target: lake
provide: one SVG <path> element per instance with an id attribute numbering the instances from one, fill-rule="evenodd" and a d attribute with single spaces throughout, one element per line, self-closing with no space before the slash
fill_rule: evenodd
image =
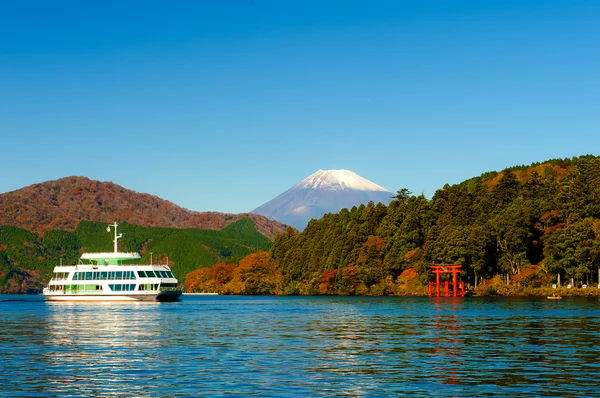
<path id="1" fill-rule="evenodd" d="M 457 396 L 600 396 L 600 301 L 596 298 L 570 297 L 559 300 L 540 298 L 466 298 L 462 299 L 388 298 L 185 296 L 177 303 L 46 303 L 41 296 L 0 296 L 0 396 L 247 396 Z"/>

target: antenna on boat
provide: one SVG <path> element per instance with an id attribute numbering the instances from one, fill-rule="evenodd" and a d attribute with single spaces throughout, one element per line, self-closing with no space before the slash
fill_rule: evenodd
<path id="1" fill-rule="evenodd" d="M 117 227 L 118 225 L 115 221 L 113 225 L 111 225 L 107 226 L 107 232 L 110 232 L 110 228 L 111 226 L 114 227 L 114 238 L 113 242 L 114 246 L 114 253 L 117 253 L 117 245 L 118 239 L 120 239 L 123 235 L 122 233 L 117 235 Z"/>

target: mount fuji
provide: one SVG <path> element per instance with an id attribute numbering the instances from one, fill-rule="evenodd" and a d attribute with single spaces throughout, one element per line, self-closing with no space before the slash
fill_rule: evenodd
<path id="1" fill-rule="evenodd" d="M 345 208 L 349 209 L 360 204 L 366 204 L 370 201 L 377 203 L 381 202 L 387 206 L 392 199 L 393 193 L 349 170 L 319 170 L 270 201 L 255 209 L 251 213 L 259 214 L 294 227 L 302 231 L 312 218 L 320 219 L 325 213 L 336 213 Z"/>

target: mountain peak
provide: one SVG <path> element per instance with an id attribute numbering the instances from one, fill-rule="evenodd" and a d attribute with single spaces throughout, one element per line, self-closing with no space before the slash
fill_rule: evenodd
<path id="1" fill-rule="evenodd" d="M 329 190 L 335 191 L 344 190 L 366 191 L 383 192 L 389 192 L 388 190 L 366 179 L 351 171 L 343 169 L 334 169 L 330 170 L 319 170 L 303 180 L 294 187 L 295 188 Z"/>
<path id="2" fill-rule="evenodd" d="M 384 188 L 366 179 L 351 171 L 343 170 L 319 170 L 270 201 L 255 209 L 252 213 L 259 214 L 292 226 L 302 231 L 312 218 L 320 218 L 327 213 L 336 213 L 345 208 L 349 209 L 360 204 L 366 204 L 370 201 L 377 203 L 381 202 L 387 205 L 391 201 L 393 194 Z"/>

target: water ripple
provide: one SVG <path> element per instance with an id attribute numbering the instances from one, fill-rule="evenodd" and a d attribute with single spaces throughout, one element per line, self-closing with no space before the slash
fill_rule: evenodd
<path id="1" fill-rule="evenodd" d="M 246 396 L 491 396 L 571 396 L 596 395 L 599 389 L 597 351 L 600 341 L 600 306 L 597 299 L 571 298 L 556 303 L 540 299 L 505 299 L 485 298 L 441 300 L 418 298 L 335 298 L 187 297 L 179 303 L 50 303 L 30 299 L 24 302 L 0 301 L 0 357 L 3 361 L 0 376 L 0 396 Z"/>

